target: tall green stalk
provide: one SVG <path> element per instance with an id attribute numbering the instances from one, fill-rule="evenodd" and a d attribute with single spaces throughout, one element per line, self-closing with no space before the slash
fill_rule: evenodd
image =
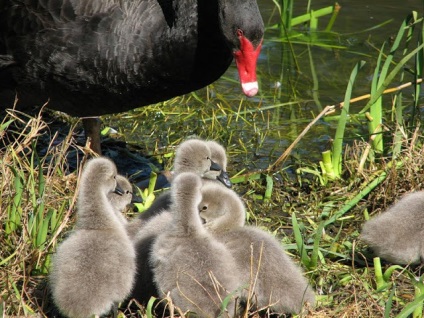
<path id="1" fill-rule="evenodd" d="M 343 139 L 349 112 L 350 101 L 352 94 L 353 85 L 355 81 L 357 75 L 359 71 L 365 63 L 364 61 L 359 61 L 356 65 L 352 71 L 350 77 L 346 91 L 345 95 L 344 102 L 339 121 L 337 127 L 333 145 L 332 150 L 332 163 L 335 175 L 335 178 L 339 178 L 341 174 L 342 168 Z"/>
<path id="2" fill-rule="evenodd" d="M 409 126 L 410 124 L 410 127 L 415 125 L 415 121 L 416 111 L 418 111 L 421 88 L 421 84 L 417 83 L 417 80 L 423 77 L 424 59 L 424 49 L 422 49 L 418 52 L 417 53 L 415 63 L 415 72 L 414 76 L 415 82 L 416 83 L 414 89 L 414 106 L 412 112 L 411 120 Z M 421 27 L 419 33 L 420 33 L 418 39 L 418 46 L 422 45 L 424 42 L 424 23 L 421 23 Z"/>
<path id="3" fill-rule="evenodd" d="M 375 134 L 375 138 L 373 138 L 373 147 L 375 151 L 379 152 L 383 152 L 382 119 L 382 99 L 381 94 L 377 95 L 378 90 L 384 83 L 386 79 L 390 66 L 393 61 L 394 55 L 399 48 L 409 24 L 413 22 L 416 14 L 412 13 L 405 18 L 398 31 L 397 35 L 395 39 L 388 55 L 382 67 L 381 72 L 377 74 L 379 67 L 377 67 L 374 76 L 372 84 L 371 94 L 371 98 L 376 97 L 375 101 L 370 107 L 370 112 L 372 119 L 369 123 L 369 131 L 370 135 Z M 379 60 L 381 55 L 383 53 L 380 53 Z"/>

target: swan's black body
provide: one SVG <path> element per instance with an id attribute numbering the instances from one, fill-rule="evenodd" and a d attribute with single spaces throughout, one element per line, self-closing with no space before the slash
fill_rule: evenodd
<path id="1" fill-rule="evenodd" d="M 215 81 L 226 71 L 236 53 L 241 50 L 242 58 L 236 58 L 242 82 L 256 82 L 256 77 L 243 79 L 249 67 L 241 70 L 246 49 L 255 56 L 251 58 L 255 67 L 263 35 L 263 23 L 255 0 L 47 0 L 0 0 L 0 109 L 12 106 L 16 95 L 19 99 L 18 107 L 41 105 L 48 101 L 48 107 L 81 117 L 121 112 L 181 95 L 203 87 Z M 243 86 L 244 92 L 252 97 L 258 89 L 250 91 Z"/>

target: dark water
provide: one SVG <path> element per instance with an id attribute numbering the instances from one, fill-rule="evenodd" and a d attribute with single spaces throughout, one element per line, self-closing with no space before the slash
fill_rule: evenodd
<path id="1" fill-rule="evenodd" d="M 242 100 L 242 109 L 253 110 L 260 108 L 271 108 L 260 112 L 255 112 L 248 116 L 248 122 L 233 120 L 227 135 L 209 132 L 202 136 L 218 138 L 231 150 L 235 153 L 230 159 L 237 171 L 244 167 L 249 169 L 266 168 L 284 151 L 304 128 L 320 111 L 323 107 L 343 101 L 348 79 L 355 64 L 361 59 L 367 62 L 358 76 L 353 96 L 369 93 L 371 80 L 378 54 L 378 50 L 385 41 L 396 35 L 403 20 L 412 10 L 416 10 L 421 17 L 423 10 L 423 1 L 417 0 L 396 1 L 392 0 L 378 1 L 353 0 L 339 2 L 341 9 L 331 32 L 316 32 L 310 45 L 297 43 L 293 40 L 293 50 L 297 59 L 298 69 L 289 57 L 291 53 L 289 45 L 279 40 L 279 30 L 267 29 L 262 51 L 258 65 L 258 73 L 260 84 L 260 93 L 254 98 L 248 100 L 242 95 L 238 82 L 236 69 L 233 65 L 220 80 L 213 84 L 209 104 L 214 105 L 225 99 L 227 107 L 237 110 Z M 181 123 L 169 121 L 160 123 L 166 116 L 159 114 L 149 114 L 147 120 L 144 112 L 135 111 L 126 116 L 110 117 L 108 123 L 122 132 L 130 143 L 141 144 L 152 152 L 155 145 L 163 146 L 181 137 L 178 133 Z M 288 164 L 297 159 L 303 162 L 318 162 L 322 151 L 330 149 L 337 121 L 320 120 L 308 133 L 296 147 Z M 279 16 L 274 3 L 270 0 L 257 0 L 266 26 L 271 26 L 278 22 Z M 346 141 L 351 142 L 355 139 L 369 139 L 366 135 L 366 123 L 353 122 L 348 127 Z M 295 16 L 306 12 L 307 1 L 295 1 Z M 311 5 L 314 10 L 334 4 L 332 1 L 314 0 Z M 307 26 L 297 26 L 293 29 L 311 39 Z M 205 106 L 193 98 L 188 104 L 193 109 Z M 329 18 L 320 18 L 319 30 L 324 30 Z M 351 105 L 351 113 L 360 110 L 366 103 Z M 208 95 L 207 90 L 202 90 L 197 93 L 200 99 L 206 100 Z M 318 42 L 327 44 L 328 48 L 313 45 Z M 203 135 L 197 126 L 192 132 Z M 157 127 L 148 122 L 156 120 Z M 246 149 L 241 150 L 240 144 L 246 145 Z M 406 91 L 406 95 L 411 95 L 413 91 Z M 312 69 L 317 74 L 314 80 Z M 139 123 L 135 129 L 134 121 Z M 414 79 L 410 76 L 407 81 Z M 391 107 L 389 102 L 386 107 Z"/>

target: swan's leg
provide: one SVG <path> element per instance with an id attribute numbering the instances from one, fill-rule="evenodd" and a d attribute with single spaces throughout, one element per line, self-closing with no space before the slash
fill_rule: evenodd
<path id="1" fill-rule="evenodd" d="M 86 139 L 90 138 L 90 148 L 95 152 L 100 155 L 101 155 L 100 134 L 101 124 L 101 120 L 97 117 L 90 117 L 86 118 L 83 118 L 82 121 L 85 133 Z"/>

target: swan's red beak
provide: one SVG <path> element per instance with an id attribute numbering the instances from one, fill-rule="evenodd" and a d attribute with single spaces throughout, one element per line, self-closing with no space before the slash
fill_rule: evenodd
<path id="1" fill-rule="evenodd" d="M 237 67 L 243 92 L 246 96 L 251 97 L 257 94 L 258 90 L 258 84 L 256 76 L 256 70 L 257 60 L 259 56 L 261 48 L 262 42 L 255 48 L 254 47 L 250 40 L 245 37 L 241 31 L 238 35 L 240 42 L 240 50 L 234 52 L 234 55 Z"/>

